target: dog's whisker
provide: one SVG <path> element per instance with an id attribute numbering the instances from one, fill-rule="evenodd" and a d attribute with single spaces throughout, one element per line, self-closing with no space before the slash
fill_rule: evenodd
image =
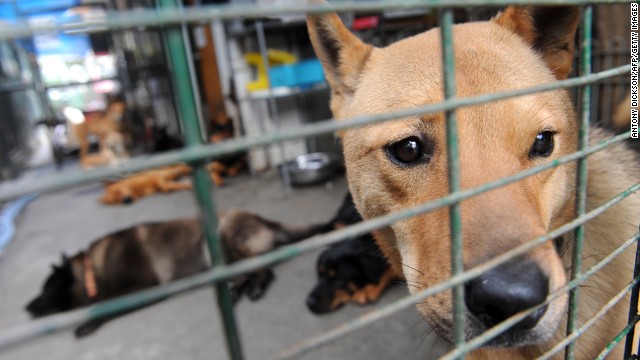
<path id="1" fill-rule="evenodd" d="M 419 341 L 416 346 L 414 351 L 417 353 L 420 347 L 429 336 L 433 333 L 435 329 L 431 327 L 430 327 L 424 331 L 421 336 Z M 433 341 L 430 348 L 429 352 L 431 352 L 439 339 L 440 338 L 436 338 L 436 341 Z"/>
<path id="2" fill-rule="evenodd" d="M 420 274 L 421 275 L 425 275 L 422 272 L 415 268 L 403 262 L 401 262 L 401 265 L 408 268 L 413 270 Z"/>

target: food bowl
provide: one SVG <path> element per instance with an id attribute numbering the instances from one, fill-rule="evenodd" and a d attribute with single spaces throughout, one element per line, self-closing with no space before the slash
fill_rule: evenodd
<path id="1" fill-rule="evenodd" d="M 335 176 L 339 162 L 338 158 L 335 154 L 323 152 L 318 152 L 299 156 L 294 159 L 278 166 L 282 172 L 282 166 L 286 165 L 287 170 L 290 178 L 291 185 L 296 186 L 301 186 L 315 184 L 327 181 L 331 179 Z"/>

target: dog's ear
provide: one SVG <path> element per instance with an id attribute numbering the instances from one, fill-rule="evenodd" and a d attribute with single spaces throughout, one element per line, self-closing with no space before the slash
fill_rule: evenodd
<path id="1" fill-rule="evenodd" d="M 357 86 L 358 78 L 371 52 L 373 47 L 364 43 L 348 30 L 337 14 L 333 13 L 327 14 L 307 15 L 307 22 L 310 39 L 315 51 L 323 66 L 324 72 L 332 91 L 331 107 L 335 117 L 340 118 L 343 106 L 349 102 Z"/>
<path id="2" fill-rule="evenodd" d="M 540 54 L 557 79 L 566 79 L 571 71 L 575 48 L 574 41 L 579 19 L 579 8 L 570 6 L 564 7 L 548 7 L 527 6 L 523 7 L 508 7 L 493 20 L 500 25 L 518 34 Z"/>

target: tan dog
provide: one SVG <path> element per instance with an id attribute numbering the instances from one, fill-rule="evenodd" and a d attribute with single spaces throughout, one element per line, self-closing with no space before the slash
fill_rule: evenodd
<path id="1" fill-rule="evenodd" d="M 132 175 L 124 179 L 110 184 L 106 186 L 104 196 L 99 200 L 104 204 L 114 205 L 115 204 L 129 204 L 142 197 L 151 195 L 158 192 L 168 192 L 191 189 L 191 184 L 176 181 L 181 177 L 190 174 L 192 170 L 189 166 L 182 164 L 176 165 L 145 171 Z"/>
<path id="2" fill-rule="evenodd" d="M 379 49 L 363 43 L 346 28 L 335 13 L 308 16 L 309 34 L 332 90 L 331 107 L 336 119 L 375 114 L 443 101 L 442 67 L 439 30 L 435 29 Z M 455 25 L 453 30 L 457 96 L 465 97 L 529 87 L 566 78 L 571 68 L 579 10 L 571 7 L 509 7 L 491 21 Z M 440 112 L 375 124 L 341 132 L 350 189 L 359 212 L 366 218 L 377 217 L 439 198 L 449 193 L 444 115 Z M 577 150 L 577 121 L 567 90 L 556 90 L 457 109 L 462 189 L 468 189 L 547 162 Z M 467 270 L 566 223 L 575 216 L 576 165 L 572 162 L 461 202 L 464 266 Z M 465 284 L 465 336 L 469 340 L 513 314 L 540 303 L 567 282 L 566 269 L 571 266 L 571 250 L 560 252 L 551 240 L 516 259 L 498 267 Z M 404 274 L 412 293 L 450 278 L 449 210 L 445 208 L 397 222 L 375 232 L 376 240 L 398 274 Z M 541 354 L 565 336 L 567 298 L 565 294 L 490 342 L 489 347 L 469 354 L 472 359 L 529 359 Z M 593 209 L 640 180 L 640 172 L 631 151 L 620 145 L 588 157 L 588 208 Z M 587 224 L 583 267 L 590 267 L 637 231 L 640 199 L 633 195 Z M 632 279 L 634 254 L 631 248 L 580 288 L 580 325 Z M 627 323 L 628 299 L 608 313 L 577 341 L 576 359 L 592 359 Z M 416 307 L 442 338 L 451 341 L 453 332 L 451 291 L 432 296 Z M 557 240 L 560 248 L 572 246 L 572 235 Z M 595 144 L 607 135 L 596 129 L 590 135 Z M 612 358 L 620 358 L 622 348 L 618 345 Z"/>
<path id="3" fill-rule="evenodd" d="M 72 131 L 79 144 L 79 149 L 81 166 L 86 167 L 107 165 L 114 162 L 115 159 L 127 156 L 122 135 L 120 131 L 120 122 L 123 116 L 125 108 L 125 103 L 121 101 L 115 100 L 109 103 L 106 111 L 88 114 L 82 122 L 72 125 Z M 91 159 L 85 159 L 91 155 L 89 152 L 89 135 L 93 135 L 98 138 L 100 151 L 98 157 L 95 156 Z M 113 157 L 105 157 L 108 148 L 112 152 Z"/>

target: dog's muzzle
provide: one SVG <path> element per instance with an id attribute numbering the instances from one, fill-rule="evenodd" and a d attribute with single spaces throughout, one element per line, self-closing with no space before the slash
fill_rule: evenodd
<path id="1" fill-rule="evenodd" d="M 549 280 L 537 264 L 530 260 L 518 258 L 490 270 L 465 284 L 465 303 L 469 311 L 487 328 L 491 327 L 522 311 L 543 303 L 547 298 L 549 291 Z M 543 316 L 547 308 L 546 304 L 532 313 L 513 326 L 511 330 L 526 330 L 534 328 Z"/>

